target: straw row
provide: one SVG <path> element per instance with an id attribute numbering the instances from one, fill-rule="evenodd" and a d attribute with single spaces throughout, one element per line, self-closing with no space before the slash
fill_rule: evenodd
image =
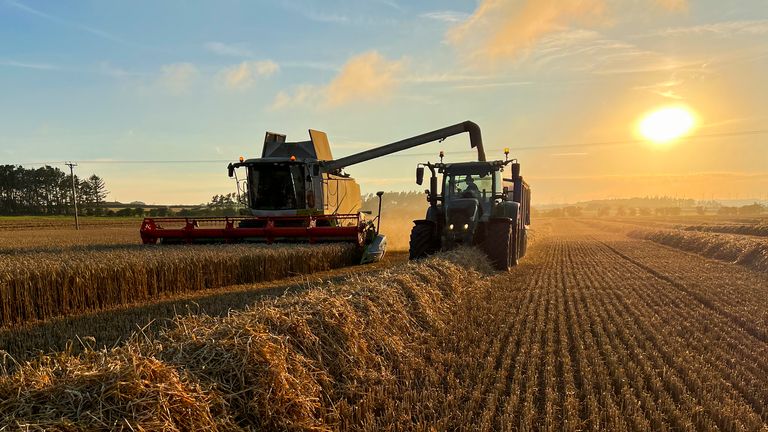
<path id="1" fill-rule="evenodd" d="M 761 224 L 734 224 L 712 225 L 697 225 L 687 226 L 681 229 L 688 231 L 710 232 L 717 233 L 738 234 L 756 236 L 768 237 L 768 224 L 763 223 Z"/>
<path id="2" fill-rule="evenodd" d="M 759 271 L 768 271 L 768 240 L 745 236 L 674 230 L 641 230 L 632 230 L 627 234 L 631 237 L 649 240 L 668 246 L 702 255 L 707 257 L 741 265 Z"/>
<path id="3" fill-rule="evenodd" d="M 350 279 L 342 283 L 311 289 L 301 294 L 270 300 L 223 318 L 200 315 L 178 318 L 171 327 L 155 336 L 138 335 L 123 347 L 74 355 L 66 353 L 43 357 L 15 368 L 14 373 L 0 377 L 0 429 L 51 430 L 320 430 L 374 428 L 379 421 L 392 428 L 412 426 L 412 419 L 399 413 L 397 395 L 404 383 L 419 383 L 430 368 L 422 350 L 451 317 L 450 311 L 462 294 L 486 285 L 481 280 L 489 265 L 477 251 L 464 251 L 459 254 Z"/>
<path id="4" fill-rule="evenodd" d="M 37 252 L 0 255 L 0 326 L 4 326 L 103 309 L 116 306 L 139 303 L 192 291 L 238 284 L 273 280 L 293 275 L 310 273 L 350 265 L 359 260 L 359 251 L 352 245 L 331 244 L 327 245 L 204 245 L 169 247 L 122 247 L 97 250 L 74 250 L 59 252 Z"/>

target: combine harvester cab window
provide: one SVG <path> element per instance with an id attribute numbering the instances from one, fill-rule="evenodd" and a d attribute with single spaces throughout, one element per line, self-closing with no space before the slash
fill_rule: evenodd
<path id="1" fill-rule="evenodd" d="M 266 164 L 257 164 L 250 167 L 250 187 L 252 208 L 263 210 L 289 210 L 305 208 L 305 186 L 303 166 L 299 164 L 279 163 L 270 163 Z"/>

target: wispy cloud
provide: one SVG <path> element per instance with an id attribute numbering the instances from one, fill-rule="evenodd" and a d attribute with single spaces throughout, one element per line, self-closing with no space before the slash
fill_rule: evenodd
<path id="1" fill-rule="evenodd" d="M 280 61 L 279 63 L 282 68 L 313 69 L 311 70 L 328 71 L 337 72 L 341 70 L 341 66 L 336 64 L 326 62 L 308 61 Z"/>
<path id="2" fill-rule="evenodd" d="M 676 88 L 683 84 L 683 80 L 674 79 L 644 86 L 638 86 L 634 87 L 635 90 L 648 91 L 652 93 L 666 98 L 678 100 L 683 100 L 684 98 L 676 92 Z"/>
<path id="3" fill-rule="evenodd" d="M 398 11 L 402 14 L 406 11 L 400 4 L 391 0 L 370 0 L 366 2 L 320 2 L 308 0 L 282 0 L 278 3 L 285 9 L 302 17 L 307 20 L 319 23 L 370 27 L 374 26 L 399 24 L 398 19 L 390 17 L 391 11 L 383 11 L 381 6 Z"/>
<path id="4" fill-rule="evenodd" d="M 581 157 L 589 155 L 589 153 L 585 152 L 571 152 L 567 153 L 555 153 L 550 156 L 557 157 Z"/>
<path id="5" fill-rule="evenodd" d="M 276 73 L 280 70 L 280 66 L 272 60 L 266 60 L 262 61 L 251 61 L 243 62 L 237 65 L 223 69 L 219 74 L 220 79 L 227 88 L 232 89 L 246 89 L 251 87 L 255 82 L 257 78 L 268 77 Z"/>
<path id="6" fill-rule="evenodd" d="M 56 65 L 49 64 L 45 63 L 36 63 L 24 62 L 12 60 L 0 60 L 0 66 L 29 69 L 47 71 L 61 70 L 62 68 Z"/>
<path id="7" fill-rule="evenodd" d="M 448 33 L 448 39 L 452 44 L 469 52 L 471 57 L 493 61 L 515 58 L 528 51 L 546 36 L 569 30 L 576 25 L 586 28 L 593 28 L 607 25 L 611 22 L 614 9 L 618 9 L 621 3 L 614 0 L 482 0 L 473 14 L 462 23 L 452 28 Z M 652 0 L 655 4 L 669 10 L 676 11 L 684 9 L 688 3 L 684 0 Z"/>
<path id="8" fill-rule="evenodd" d="M 161 75 L 158 82 L 165 88 L 172 93 L 179 94 L 187 92 L 194 84 L 200 74 L 197 67 L 190 63 L 175 63 L 161 66 Z"/>
<path id="9" fill-rule="evenodd" d="M 404 66 L 404 60 L 388 60 L 376 51 L 370 51 L 350 58 L 331 82 L 324 86 L 304 85 L 298 86 L 291 92 L 280 91 L 273 102 L 272 109 L 278 109 L 300 105 L 309 105 L 329 107 L 335 107 L 360 102 L 372 102 L 390 99 L 393 91 L 400 82 L 398 78 Z"/>
<path id="10" fill-rule="evenodd" d="M 67 27 L 91 34 L 103 39 L 125 45 L 134 45 L 134 44 L 103 30 L 76 22 L 52 15 L 19 2 L 12 0 L 5 0 L 6 4 L 24 12 Z"/>
<path id="11" fill-rule="evenodd" d="M 688 9 L 688 0 L 654 0 L 657 4 L 667 10 L 680 12 Z"/>
<path id="12" fill-rule="evenodd" d="M 625 41 L 609 38 L 594 30 L 573 29 L 544 36 L 525 58 L 527 65 L 535 70 L 565 70 L 569 72 L 585 72 L 597 75 L 608 75 L 696 69 L 700 67 L 700 63 L 692 60 L 686 61 L 676 58 L 671 58 L 657 52 L 646 49 Z"/>
<path id="13" fill-rule="evenodd" d="M 245 58 L 254 56 L 252 52 L 246 48 L 235 44 L 229 44 L 221 42 L 212 41 L 210 42 L 206 42 L 203 46 L 205 50 L 214 54 L 224 56 Z"/>
<path id="14" fill-rule="evenodd" d="M 470 15 L 466 13 L 457 11 L 447 10 L 443 10 L 439 11 L 433 11 L 424 13 L 420 15 L 423 18 L 439 21 L 447 23 L 457 23 L 462 22 L 468 19 Z"/>
<path id="15" fill-rule="evenodd" d="M 494 89 L 515 87 L 528 86 L 534 83 L 531 81 L 510 81 L 506 82 L 495 82 L 485 83 L 469 84 L 465 84 L 454 86 L 455 89 L 462 90 L 471 90 Z"/>
<path id="16" fill-rule="evenodd" d="M 374 0 L 378 3 L 401 12 L 405 11 L 405 10 L 400 4 L 393 0 Z"/>
<path id="17" fill-rule="evenodd" d="M 704 35 L 712 35 L 724 37 L 740 35 L 745 35 L 756 36 L 768 34 L 768 20 L 742 20 L 740 21 L 730 21 L 720 22 L 691 26 L 670 28 L 659 31 L 652 34 L 654 36 L 664 36 L 687 35 L 693 36 Z"/>
<path id="18" fill-rule="evenodd" d="M 328 86 L 328 105 L 333 106 L 342 105 L 352 101 L 360 100 L 369 102 L 374 100 L 385 99 L 397 85 L 396 75 L 402 70 L 403 61 L 389 61 L 376 51 L 371 51 L 354 57 L 348 61 L 339 74 Z"/>
<path id="19" fill-rule="evenodd" d="M 271 109 L 276 110 L 297 106 L 316 106 L 321 104 L 324 98 L 323 89 L 317 86 L 306 84 L 295 86 L 291 91 L 280 91 L 276 96 L 271 106 Z"/>
<path id="20" fill-rule="evenodd" d="M 103 62 L 99 63 L 99 72 L 105 75 L 115 78 L 121 79 L 125 78 L 140 77 L 147 77 L 149 74 L 141 72 L 131 71 L 114 65 L 109 62 Z"/>

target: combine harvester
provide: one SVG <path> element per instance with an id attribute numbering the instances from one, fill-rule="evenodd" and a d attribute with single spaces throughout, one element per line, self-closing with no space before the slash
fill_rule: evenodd
<path id="1" fill-rule="evenodd" d="M 186 244 L 192 243 L 283 242 L 301 243 L 338 242 L 354 243 L 363 249 L 362 263 L 375 262 L 382 258 L 386 249 L 386 237 L 380 234 L 375 221 L 380 220 L 382 192 L 379 192 L 379 215 L 369 221 L 362 212 L 360 188 L 356 181 L 341 170 L 347 167 L 463 133 L 469 133 L 471 147 L 477 149 L 479 161 L 485 160 L 480 127 L 471 121 L 461 123 L 335 160 L 332 156 L 327 134 L 310 129 L 310 141 L 286 142 L 286 136 L 267 132 L 261 158 L 243 160 L 228 165 L 229 177 L 235 177 L 238 167 L 246 170 L 246 192 L 250 216 L 235 217 L 203 217 L 145 218 L 140 229 L 143 244 L 167 243 Z"/>

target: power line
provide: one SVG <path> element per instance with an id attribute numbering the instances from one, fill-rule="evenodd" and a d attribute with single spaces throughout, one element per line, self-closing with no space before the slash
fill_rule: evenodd
<path id="1" fill-rule="evenodd" d="M 648 141 L 641 139 L 633 140 L 611 141 L 603 141 L 563 144 L 509 147 L 510 151 L 524 151 L 547 150 L 570 148 L 597 147 L 617 146 L 646 143 Z M 759 135 L 768 134 L 768 129 L 760 130 L 712 134 L 703 134 L 680 138 L 679 141 L 692 141 L 701 138 L 714 138 L 744 136 Z M 409 153 L 407 154 L 395 154 L 390 156 L 431 156 L 435 153 Z M 474 150 L 468 151 L 451 151 L 450 154 L 476 154 Z M 490 151 L 500 151 L 501 147 L 496 149 L 486 149 L 486 152 Z"/>
<path id="2" fill-rule="evenodd" d="M 606 147 L 646 143 L 648 141 L 641 139 L 632 140 L 599 141 L 563 144 L 518 146 L 510 146 L 510 151 L 531 151 L 590 147 Z M 229 163 L 235 159 L 211 159 L 209 160 L 78 160 L 79 164 L 194 164 Z M 678 139 L 681 141 L 693 141 L 697 139 L 704 139 L 762 135 L 768 134 L 768 129 L 694 135 Z M 9 165 L 68 165 L 61 161 L 44 161 L 42 162 L 30 162 L 11 164 Z M 387 157 L 401 157 L 432 156 L 434 153 L 412 153 L 404 152 L 390 155 Z M 468 151 L 451 151 L 450 154 L 476 154 L 472 149 Z M 501 151 L 500 147 L 486 150 L 495 151 Z"/>

